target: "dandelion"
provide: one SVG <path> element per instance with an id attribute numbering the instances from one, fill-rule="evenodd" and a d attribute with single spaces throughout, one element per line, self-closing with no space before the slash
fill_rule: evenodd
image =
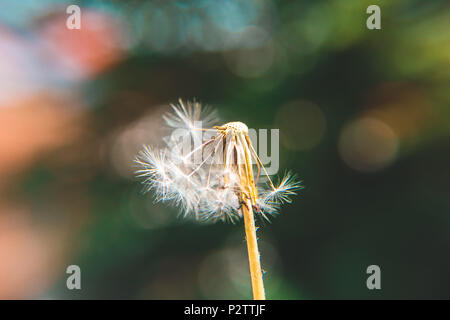
<path id="1" fill-rule="evenodd" d="M 171 136 L 164 138 L 165 147 L 157 150 L 148 146 L 144 147 L 136 159 L 139 169 L 136 174 L 142 178 L 147 191 L 154 189 L 157 201 L 170 201 L 180 208 L 185 217 L 192 217 L 201 221 L 224 221 L 235 222 L 243 217 L 248 251 L 252 288 L 254 299 L 265 299 L 265 295 L 256 234 L 255 220 L 254 216 L 259 216 L 265 219 L 278 213 L 281 204 L 291 202 L 291 198 L 301 186 L 292 173 L 286 173 L 277 185 L 273 183 L 252 145 L 248 133 L 248 128 L 243 122 L 231 122 L 220 125 L 215 111 L 201 106 L 198 102 L 184 104 L 180 99 L 178 105 L 171 105 L 173 111 L 164 116 L 165 123 L 172 129 Z"/>

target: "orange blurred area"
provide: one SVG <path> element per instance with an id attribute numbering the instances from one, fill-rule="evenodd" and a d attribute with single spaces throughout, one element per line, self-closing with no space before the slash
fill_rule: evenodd
<path id="1" fill-rule="evenodd" d="M 0 177 L 14 173 L 24 169 L 28 165 L 32 163 L 38 156 L 47 151 L 61 146 L 68 143 L 77 137 L 81 132 L 80 124 L 81 118 L 81 109 L 73 107 L 74 101 L 51 93 L 42 93 L 20 100 L 15 101 L 15 103 L 6 107 L 0 107 Z"/>

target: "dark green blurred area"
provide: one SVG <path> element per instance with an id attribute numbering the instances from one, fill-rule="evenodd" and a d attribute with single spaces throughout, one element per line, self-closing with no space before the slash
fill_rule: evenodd
<path id="1" fill-rule="evenodd" d="M 79 1 L 83 20 L 91 12 L 93 20 L 84 20 L 80 31 L 89 33 L 71 42 L 71 31 L 53 32 L 52 24 L 64 23 L 66 3 L 54 1 L 28 2 L 4 1 L 0 6 L 0 48 L 11 48 L 10 36 L 34 38 L 33 46 L 48 49 L 49 43 L 59 39 L 49 52 L 67 54 L 70 63 L 59 63 L 49 71 L 51 80 L 22 105 L 23 93 L 7 92 L 6 108 L 0 115 L 7 122 L 38 123 L 33 131 L 17 126 L 1 134 L 32 142 L 5 142 L 0 160 L 0 230 L 10 230 L 0 235 L 0 282 L 6 283 L 0 291 L 0 298 L 124 299 L 251 299 L 250 279 L 242 224 L 202 224 L 178 218 L 178 209 L 154 201 L 151 193 L 143 194 L 139 180 L 134 177 L 134 157 L 144 144 L 155 144 L 160 138 L 161 113 L 180 98 L 199 101 L 216 108 L 224 122 L 240 120 L 252 128 L 280 128 L 280 173 L 289 169 L 299 174 L 305 188 L 269 223 L 262 223 L 258 233 L 267 299 L 450 299 L 450 89 L 450 9 L 447 1 L 226 1 L 221 4 L 202 1 Z M 73 264 L 81 267 L 82 290 L 66 289 L 66 267 Z M 381 30 L 366 29 L 367 7 L 373 3 L 381 6 Z M 367 266 L 378 265 L 381 269 L 381 290 L 367 290 Z M 50 121 L 40 108 L 50 103 L 65 110 Z M 47 135 L 61 140 L 31 143 L 39 137 Z M 64 73 L 71 68 L 81 71 L 75 76 Z M 25 107 L 32 110 L 11 117 Z M 33 153 L 14 151 L 22 146 Z M 9 80 L 5 72 L 0 84 Z"/>

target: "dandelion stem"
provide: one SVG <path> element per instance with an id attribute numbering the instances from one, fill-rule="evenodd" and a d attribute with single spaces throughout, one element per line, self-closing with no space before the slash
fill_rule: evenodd
<path id="1" fill-rule="evenodd" d="M 253 297 L 254 300 L 265 300 L 265 295 L 260 258 L 259 250 L 258 249 L 256 231 L 254 217 L 251 202 L 248 200 L 245 205 L 242 206 L 242 208 L 244 219 L 246 238 L 249 260 Z"/>

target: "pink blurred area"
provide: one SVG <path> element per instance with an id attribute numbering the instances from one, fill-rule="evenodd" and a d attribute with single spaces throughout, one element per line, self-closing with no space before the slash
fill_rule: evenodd
<path id="1" fill-rule="evenodd" d="M 37 161 L 49 153 L 72 144 L 81 139 L 88 129 L 86 124 L 89 116 L 89 110 L 84 97 L 76 88 L 80 81 L 86 81 L 118 63 L 126 52 L 118 45 L 122 42 L 123 33 L 119 23 L 110 15 L 85 9 L 82 30 L 70 30 L 66 28 L 67 15 L 64 11 L 56 12 L 36 22 L 32 32 L 25 33 L 0 25 L 0 243 L 0 299 L 26 299 L 39 297 L 64 270 L 64 248 L 69 241 L 68 236 L 78 224 L 69 221 L 36 225 L 33 216 L 40 213 L 27 204 L 27 200 L 11 191 L 15 186 L 15 178 L 28 169 Z"/>
<path id="2" fill-rule="evenodd" d="M 0 299 L 24 299 L 33 298 L 40 294 L 48 284 L 58 273 L 56 269 L 61 265 L 61 243 L 62 243 L 55 232 L 46 232 L 36 229 L 33 225 L 28 211 L 20 206 L 9 206 L 1 203 L 0 208 L 0 269 Z"/>
<path id="3" fill-rule="evenodd" d="M 83 9 L 82 14 L 83 16 L 81 29 L 70 29 L 66 28 L 67 15 L 57 15 L 44 22 L 38 33 L 49 52 L 56 57 L 57 62 L 61 72 L 70 77 L 74 77 L 78 76 L 82 78 L 94 76 L 110 67 L 119 61 L 123 57 L 124 53 L 123 43 L 126 43 L 124 33 L 119 21 L 106 13 Z"/>

